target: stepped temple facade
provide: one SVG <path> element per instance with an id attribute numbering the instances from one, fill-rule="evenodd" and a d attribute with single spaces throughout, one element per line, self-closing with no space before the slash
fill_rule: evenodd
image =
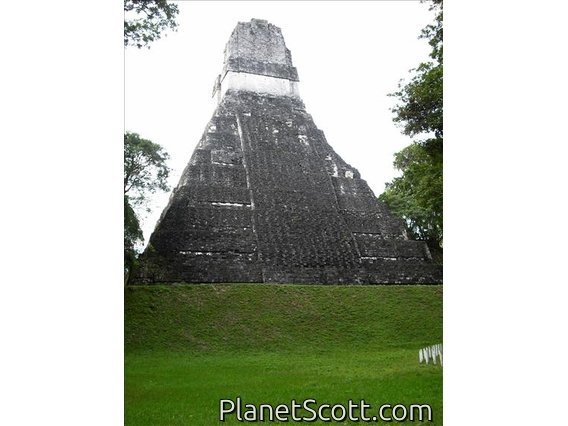
<path id="1" fill-rule="evenodd" d="M 335 284 L 413 284 L 442 283 L 442 266 L 433 263 L 425 242 L 408 240 L 401 221 L 395 218 L 377 198 L 355 168 L 344 162 L 327 142 L 323 132 L 317 128 L 299 96 L 298 74 L 279 28 L 263 20 L 237 24 L 226 46 L 223 70 L 215 82 L 213 93 L 218 105 L 150 239 L 134 283 L 171 283 L 252 282 Z"/>

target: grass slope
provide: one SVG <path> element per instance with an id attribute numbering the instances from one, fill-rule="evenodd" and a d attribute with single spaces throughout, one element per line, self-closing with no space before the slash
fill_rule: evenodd
<path id="1" fill-rule="evenodd" d="M 206 285 L 133 287 L 125 290 L 125 425 L 195 425 L 240 424 L 233 414 L 223 423 L 219 422 L 219 400 L 242 398 L 244 404 L 290 404 L 291 400 L 301 401 L 311 398 L 330 405 L 363 399 L 376 410 L 381 404 L 430 404 L 434 414 L 433 422 L 414 422 L 409 424 L 442 425 L 442 369 L 438 366 L 418 364 L 418 349 L 442 341 L 442 286 L 313 286 L 246 284 L 210 284 Z M 347 420 L 334 424 L 362 424 Z"/>
<path id="2" fill-rule="evenodd" d="M 180 350 L 203 353 L 228 350 L 232 352 L 257 350 L 282 351 L 306 351 L 338 349 L 369 349 L 382 350 L 387 347 L 418 348 L 442 341 L 442 286 L 335 286 L 239 284 L 208 285 L 128 287 L 125 294 L 125 351 Z"/>

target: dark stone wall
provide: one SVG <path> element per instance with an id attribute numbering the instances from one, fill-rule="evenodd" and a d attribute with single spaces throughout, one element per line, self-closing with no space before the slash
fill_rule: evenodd
<path id="1" fill-rule="evenodd" d="M 292 98 L 263 96 L 253 93 L 228 91 L 218 107 L 170 199 L 142 257 L 140 271 L 134 283 L 175 282 L 260 282 L 345 284 L 442 283 L 442 266 L 433 264 L 425 243 L 407 239 L 402 225 L 375 196 L 358 171 L 343 161 L 333 150 L 300 101 Z"/>

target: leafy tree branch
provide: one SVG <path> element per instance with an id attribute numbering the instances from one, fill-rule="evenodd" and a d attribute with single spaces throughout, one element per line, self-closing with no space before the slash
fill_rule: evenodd
<path id="1" fill-rule="evenodd" d="M 150 43 L 161 38 L 162 32 L 168 29 L 176 32 L 178 24 L 175 19 L 179 12 L 178 6 L 174 4 L 170 4 L 165 0 L 124 0 L 124 46 L 148 47 Z"/>
<path id="2" fill-rule="evenodd" d="M 139 206 L 147 200 L 149 194 L 154 194 L 157 190 L 166 191 L 170 190 L 167 181 L 170 170 L 166 163 L 169 156 L 160 145 L 142 138 L 136 133 L 126 132 L 124 136 L 124 260 L 125 274 L 128 276 L 136 265 L 137 254 L 136 247 L 142 244 L 144 240 L 139 218 L 135 211 L 135 207 Z"/>
<path id="3" fill-rule="evenodd" d="M 391 110 L 394 114 L 393 120 L 401 129 L 402 133 L 411 137 L 422 137 L 395 155 L 394 167 L 403 173 L 385 186 L 385 192 L 378 197 L 391 211 L 406 223 L 408 232 L 413 238 L 426 241 L 432 251 L 438 251 L 441 258 L 441 245 L 443 237 L 443 0 L 431 0 L 430 10 L 437 12 L 434 22 L 423 29 L 419 38 L 427 39 L 432 49 L 430 55 L 431 61 L 422 63 L 411 71 L 413 75 L 409 82 L 400 81 L 397 92 L 388 95 L 397 98 L 398 102 Z"/>

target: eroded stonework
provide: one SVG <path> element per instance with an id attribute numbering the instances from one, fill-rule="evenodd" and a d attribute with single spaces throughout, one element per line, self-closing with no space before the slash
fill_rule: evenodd
<path id="1" fill-rule="evenodd" d="M 288 94 L 252 91 L 228 85 L 223 91 L 223 96 L 150 239 L 149 246 L 141 259 L 141 267 L 134 283 L 203 282 L 260 282 L 337 284 L 342 283 L 442 283 L 442 266 L 433 264 L 425 242 L 408 240 L 402 225 L 375 196 L 357 170 L 343 161 L 327 142 L 322 131 L 317 128 L 296 91 Z M 264 21 L 254 20 L 250 23 L 239 23 L 226 48 L 225 69 L 234 69 L 232 59 L 251 61 L 248 67 L 239 68 L 243 72 L 263 76 L 271 61 L 287 70 L 277 76 L 297 82 L 297 75 L 279 29 Z"/>

